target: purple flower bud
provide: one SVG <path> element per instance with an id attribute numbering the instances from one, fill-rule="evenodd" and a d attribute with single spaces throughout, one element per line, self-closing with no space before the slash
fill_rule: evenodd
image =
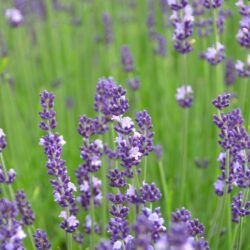
<path id="1" fill-rule="evenodd" d="M 223 0 L 203 0 L 203 4 L 205 7 L 210 9 L 211 8 L 218 8 L 223 4 Z"/>
<path id="2" fill-rule="evenodd" d="M 36 246 L 38 250 L 49 250 L 51 247 L 51 245 L 48 240 L 47 234 L 43 231 L 39 229 L 37 229 L 34 235 L 33 236 L 33 237 L 35 241 L 35 246 Z"/>
<path id="3" fill-rule="evenodd" d="M 131 72 L 135 70 L 134 67 L 134 65 L 132 55 L 128 46 L 126 45 L 124 45 L 121 49 L 121 62 L 123 66 L 124 71 L 127 72 Z"/>
<path id="4" fill-rule="evenodd" d="M 40 128 L 43 130 L 48 131 L 48 130 L 56 128 L 56 118 L 55 120 L 56 113 L 54 110 L 54 98 L 55 98 L 54 94 L 49 92 L 45 90 L 44 92 L 40 94 L 41 104 L 43 111 L 39 113 L 40 116 L 42 120 L 40 124 Z"/>
<path id="5" fill-rule="evenodd" d="M 140 82 L 139 78 L 129 78 L 128 80 L 127 78 L 127 83 L 129 87 L 133 90 L 138 90 L 140 87 Z"/>
<path id="6" fill-rule="evenodd" d="M 178 87 L 176 95 L 176 99 L 180 106 L 184 108 L 188 108 L 191 107 L 193 100 L 193 91 L 191 86 L 183 86 L 179 88 Z"/>
<path id="7" fill-rule="evenodd" d="M 230 86 L 234 84 L 236 80 L 236 73 L 234 63 L 231 59 L 228 59 L 225 64 L 225 67 L 224 72 L 225 70 L 224 77 L 224 81 L 226 85 Z"/>
<path id="8" fill-rule="evenodd" d="M 212 101 L 212 103 L 217 109 L 222 110 L 224 108 L 228 107 L 230 105 L 231 95 L 230 93 L 224 93 L 223 95 L 219 95 L 217 98 Z"/>
<path id="9" fill-rule="evenodd" d="M 171 8 L 172 10 L 177 11 L 178 11 L 186 7 L 188 3 L 188 1 L 186 0 L 168 0 L 168 4 Z"/>
<path id="10" fill-rule="evenodd" d="M 113 28 L 111 16 L 110 17 L 109 13 L 105 12 L 106 13 L 103 13 L 102 19 L 104 27 L 104 40 L 107 45 L 111 44 L 113 41 Z"/>
<path id="11" fill-rule="evenodd" d="M 153 183 L 149 184 L 144 182 L 142 187 L 140 189 L 141 194 L 141 198 L 143 202 L 154 202 L 159 200 L 162 196 L 160 190 L 156 187 L 155 183 Z"/>
<path id="12" fill-rule="evenodd" d="M 21 213 L 22 219 L 22 223 L 26 225 L 30 225 L 34 223 L 35 217 L 35 216 L 30 203 L 27 200 L 26 195 L 23 190 L 19 190 L 16 194 L 16 202 L 20 215 Z"/>
<path id="13" fill-rule="evenodd" d="M 128 108 L 128 102 L 125 96 L 126 92 L 122 87 L 117 85 L 112 78 L 103 78 L 98 81 L 97 89 L 95 99 L 95 103 L 94 107 L 96 112 L 100 112 L 104 114 L 106 116 L 110 116 L 114 115 L 116 116 L 123 115 L 126 111 Z"/>

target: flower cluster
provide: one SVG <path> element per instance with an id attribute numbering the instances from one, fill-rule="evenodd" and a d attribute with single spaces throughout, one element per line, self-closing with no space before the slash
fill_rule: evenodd
<path id="1" fill-rule="evenodd" d="M 22 14 L 19 9 L 14 8 L 10 8 L 5 10 L 5 16 L 7 20 L 11 26 L 16 27 L 22 24 L 24 19 L 23 15 Z"/>
<path id="2" fill-rule="evenodd" d="M 22 224 L 26 225 L 30 225 L 33 224 L 34 220 L 35 220 L 35 216 L 30 203 L 27 200 L 26 195 L 23 190 L 19 190 L 16 194 L 16 204 L 20 214 L 21 214 L 22 220 L 21 219 Z"/>
<path id="3" fill-rule="evenodd" d="M 112 43 L 114 39 L 112 20 L 110 15 L 108 15 L 110 14 L 106 12 L 104 13 L 103 14 L 102 19 L 104 27 L 104 40 L 105 44 L 109 45 L 110 44 Z"/>
<path id="4" fill-rule="evenodd" d="M 225 56 L 224 53 L 224 47 L 221 43 L 217 42 L 213 47 L 209 47 L 207 50 L 207 51 L 201 53 L 200 56 L 201 58 L 206 60 L 212 65 L 216 65 L 222 61 L 223 61 Z"/>
<path id="5" fill-rule="evenodd" d="M 209 8 L 207 9 L 214 8 L 218 8 L 222 6 L 223 2 L 223 0 L 202 0 L 204 7 Z"/>
<path id="6" fill-rule="evenodd" d="M 247 58 L 247 62 L 246 64 L 239 60 L 238 59 L 235 65 L 235 68 L 237 72 L 240 77 L 245 78 L 250 77 L 250 55 L 248 55 Z"/>
<path id="7" fill-rule="evenodd" d="M 0 199 L 0 232 L 1 236 L 0 247 L 2 249 L 24 249 L 23 244 L 23 240 L 26 236 L 26 235 L 23 230 L 22 225 L 17 219 L 18 215 L 18 210 L 16 205 L 15 202 L 12 202 L 7 199 Z"/>
<path id="8" fill-rule="evenodd" d="M 229 86 L 234 84 L 236 80 L 236 72 L 234 63 L 232 59 L 227 59 L 225 63 L 224 76 L 224 80 L 225 84 Z"/>
<path id="9" fill-rule="evenodd" d="M 181 1 L 180 5 L 178 4 L 169 3 L 172 9 L 174 10 L 172 15 L 170 19 L 174 28 L 174 32 L 173 36 L 174 46 L 177 52 L 184 54 L 191 52 L 193 50 L 192 46 L 192 42 L 190 41 L 189 40 L 194 30 L 194 18 L 192 8 L 191 6 L 186 4 L 186 1 Z M 174 1 L 168 1 L 171 2 L 176 2 Z"/>
<path id="10" fill-rule="evenodd" d="M 130 50 L 128 46 L 126 45 L 124 45 L 121 49 L 121 64 L 123 65 L 123 69 L 125 73 L 127 73 L 128 76 L 127 81 L 129 87 L 133 90 L 138 90 L 140 86 L 140 82 L 139 78 L 134 76 L 135 70 L 135 68 L 133 58 Z"/>
<path id="11" fill-rule="evenodd" d="M 39 229 L 38 229 L 33 236 L 33 237 L 35 241 L 35 245 L 38 250 L 47 250 L 51 249 L 51 245 L 48 240 L 47 234 L 43 231 Z"/>
<path id="12" fill-rule="evenodd" d="M 250 47 L 250 9 L 247 5 L 246 6 L 242 0 L 240 0 L 236 2 L 236 5 L 239 9 L 240 14 L 242 18 L 240 22 L 240 26 L 238 32 L 236 36 L 238 42 L 241 46 L 249 49 Z"/>
<path id="13" fill-rule="evenodd" d="M 62 223 L 59 225 L 67 232 L 74 232 L 78 226 L 79 222 L 76 217 L 75 201 L 75 197 L 73 193 L 76 191 L 76 187 L 70 180 L 67 170 L 65 161 L 61 158 L 63 146 L 66 142 L 64 141 L 63 137 L 56 133 L 53 133 L 52 130 L 56 127 L 56 123 L 54 107 L 54 95 L 47 91 L 45 91 L 40 95 L 41 99 L 41 104 L 43 111 L 39 113 L 42 120 L 39 127 L 43 130 L 48 131 L 48 133 L 40 139 L 40 145 L 44 147 L 44 152 L 47 156 L 47 165 L 48 174 L 52 177 L 50 182 L 54 190 L 53 193 L 55 201 L 64 209 L 59 216 L 63 219 Z"/>
<path id="14" fill-rule="evenodd" d="M 191 107 L 193 100 L 193 91 L 191 86 L 181 86 L 183 87 L 177 88 L 176 99 L 180 106 L 184 108 L 187 108 Z"/>
<path id="15" fill-rule="evenodd" d="M 250 138 L 243 124 L 244 121 L 240 109 L 234 109 L 227 113 L 221 112 L 224 108 L 229 106 L 230 102 L 230 94 L 226 93 L 216 98 L 213 102 L 214 106 L 219 110 L 219 114 L 214 116 L 214 122 L 220 130 L 220 138 L 219 143 L 221 147 L 222 151 L 219 155 L 218 160 L 220 164 L 221 175 L 218 178 L 214 184 L 215 192 L 221 197 L 225 192 L 231 192 L 234 186 L 245 190 L 250 187 L 249 177 L 250 175 L 250 169 L 248 165 L 249 161 Z M 248 197 L 243 197 L 241 191 L 238 196 L 234 197 L 232 205 L 233 221 L 238 223 L 238 217 L 248 215 L 247 209 L 249 205 L 245 200 Z"/>

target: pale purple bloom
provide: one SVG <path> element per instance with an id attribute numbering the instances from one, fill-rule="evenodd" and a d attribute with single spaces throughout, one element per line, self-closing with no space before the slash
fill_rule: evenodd
<path id="1" fill-rule="evenodd" d="M 14 8 L 10 8 L 5 10 L 5 16 L 8 21 L 10 25 L 15 27 L 20 25 L 23 21 L 23 19 L 24 19 L 22 14 L 19 9 Z"/>
<path id="2" fill-rule="evenodd" d="M 203 59 L 207 60 L 211 65 L 215 65 L 219 63 L 224 60 L 225 55 L 224 54 L 224 47 L 221 43 L 217 42 L 213 47 L 209 47 L 206 52 L 202 52 L 200 56 Z"/>
<path id="3" fill-rule="evenodd" d="M 235 68 L 237 72 L 240 77 L 245 78 L 250 77 L 250 55 L 248 55 L 247 58 L 247 62 L 245 63 L 241 62 L 243 61 L 237 60 L 237 61 L 235 65 Z"/>
<path id="4" fill-rule="evenodd" d="M 193 91 L 191 86 L 187 85 L 188 86 L 183 86 L 179 88 L 177 88 L 176 99 L 180 106 L 184 108 L 188 108 L 191 107 L 193 100 Z"/>

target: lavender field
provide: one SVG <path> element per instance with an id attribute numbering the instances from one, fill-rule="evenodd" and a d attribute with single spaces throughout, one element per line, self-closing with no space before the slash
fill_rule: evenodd
<path id="1" fill-rule="evenodd" d="M 64 0 L 0 0 L 0 250 L 48 250 L 73 250 L 78 249 L 117 250 L 250 250 L 250 153 L 250 1 L 243 0 Z"/>

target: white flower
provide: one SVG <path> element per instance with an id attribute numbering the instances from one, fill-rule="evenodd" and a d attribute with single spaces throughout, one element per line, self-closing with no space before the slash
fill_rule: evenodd
<path id="1" fill-rule="evenodd" d="M 142 155 L 141 151 L 140 153 L 139 151 L 139 147 L 132 147 L 129 151 L 130 157 L 136 159 L 134 160 L 139 160 Z"/>
<path id="2" fill-rule="evenodd" d="M 225 152 L 221 152 L 218 157 L 217 160 L 219 162 L 223 162 L 224 159 L 226 159 L 226 153 Z"/>
<path id="3" fill-rule="evenodd" d="M 94 187 L 100 187 L 102 185 L 102 181 L 96 177 L 94 176 L 92 176 L 92 182 Z"/>
<path id="4" fill-rule="evenodd" d="M 120 241 L 116 241 L 113 246 L 113 250 L 121 250 L 122 248 L 122 242 Z"/>
<path id="5" fill-rule="evenodd" d="M 66 142 L 63 137 L 64 136 L 59 136 L 59 142 L 60 146 L 64 146 L 62 145 L 66 144 Z"/>
<path id="6" fill-rule="evenodd" d="M 61 200 L 61 196 L 59 192 L 55 192 L 54 195 L 54 200 L 57 202 Z"/>
<path id="7" fill-rule="evenodd" d="M 235 65 L 235 69 L 240 71 L 244 71 L 244 63 L 242 61 L 238 60 L 237 61 Z"/>
<path id="8" fill-rule="evenodd" d="M 0 128 L 0 137 L 4 137 L 5 135 L 4 131 L 2 131 L 4 130 Z"/>
<path id="9" fill-rule="evenodd" d="M 67 212 L 65 211 L 61 211 L 61 212 L 58 217 L 61 218 L 65 219 L 66 221 L 67 217 Z"/>
<path id="10" fill-rule="evenodd" d="M 73 215 L 71 215 L 67 220 L 68 226 L 70 227 L 74 227 L 78 225 L 79 223 L 79 222 L 75 216 Z"/>
<path id="11" fill-rule="evenodd" d="M 76 186 L 71 182 L 69 182 L 68 185 L 68 187 L 70 190 L 77 191 Z"/>
<path id="12" fill-rule="evenodd" d="M 43 146 L 45 142 L 44 138 L 40 138 L 39 143 L 39 145 Z"/>
<path id="13" fill-rule="evenodd" d="M 10 21 L 15 23 L 19 23 L 22 22 L 23 18 L 23 16 L 19 10 L 15 8 L 8 8 L 10 9 L 6 9 L 5 13 L 5 17 Z"/>
<path id="14" fill-rule="evenodd" d="M 96 138 L 95 143 L 99 149 L 103 149 L 103 144 L 101 140 L 99 139 L 97 139 Z"/>
<path id="15" fill-rule="evenodd" d="M 135 188 L 130 184 L 129 183 L 129 188 L 127 189 L 126 194 L 129 196 L 134 196 L 135 194 Z"/>
<path id="16" fill-rule="evenodd" d="M 131 118 L 129 117 L 125 117 L 121 119 L 120 123 L 123 129 L 129 129 L 134 126 L 134 124 Z"/>
<path id="17" fill-rule="evenodd" d="M 80 190 L 81 192 L 85 192 L 89 191 L 89 187 L 90 189 L 89 184 L 87 181 L 83 181 L 83 184 L 80 185 Z"/>

